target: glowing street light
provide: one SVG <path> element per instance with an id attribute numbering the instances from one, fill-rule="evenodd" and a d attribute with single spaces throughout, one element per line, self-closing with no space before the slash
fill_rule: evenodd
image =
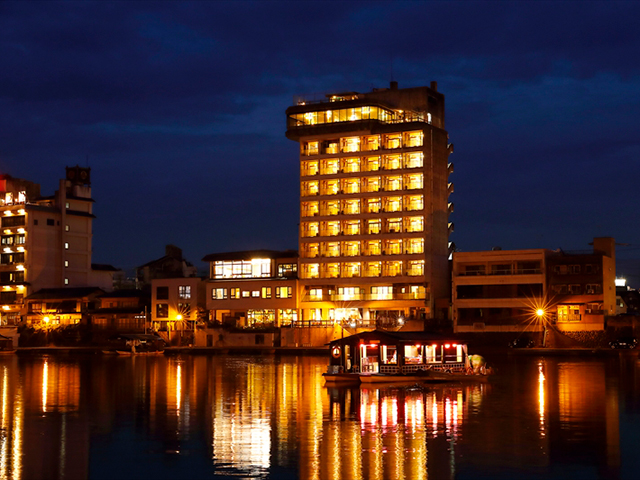
<path id="1" fill-rule="evenodd" d="M 539 318 L 543 318 L 545 316 L 545 312 L 544 309 L 540 308 L 538 308 L 535 313 Z"/>

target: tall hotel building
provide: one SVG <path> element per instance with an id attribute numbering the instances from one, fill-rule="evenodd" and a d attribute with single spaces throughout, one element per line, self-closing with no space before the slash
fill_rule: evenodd
<path id="1" fill-rule="evenodd" d="M 449 307 L 450 285 L 448 264 L 450 223 L 448 217 L 453 206 L 447 201 L 453 188 L 448 179 L 453 167 L 447 160 L 452 150 L 444 124 L 444 96 L 438 92 L 436 82 L 429 87 L 399 89 L 396 81 L 390 87 L 363 94 L 352 92 L 328 95 L 320 100 L 300 99 L 287 110 L 287 137 L 300 144 L 300 225 L 299 234 L 300 292 L 299 305 L 303 321 L 336 321 L 365 326 L 391 326 L 413 320 L 418 328 L 429 318 L 445 318 Z"/>

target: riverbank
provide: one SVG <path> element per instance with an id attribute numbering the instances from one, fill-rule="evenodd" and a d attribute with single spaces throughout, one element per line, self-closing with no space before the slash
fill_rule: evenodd
<path id="1" fill-rule="evenodd" d="M 280 347 L 241 346 L 237 347 L 165 347 L 164 355 L 257 355 L 284 355 L 325 356 L 329 351 L 328 347 Z M 530 348 L 510 348 L 492 345 L 484 347 L 474 348 L 474 353 L 478 353 L 486 357 L 496 354 L 504 355 L 573 356 L 636 356 L 640 353 L 640 349 L 627 349 L 583 348 L 578 347 L 568 348 L 550 348 L 546 347 Z M 62 346 L 44 346 L 42 347 L 18 347 L 13 354 L 22 355 L 43 355 L 54 354 L 59 355 L 68 354 L 103 355 L 107 352 L 116 352 L 105 347 L 87 346 L 70 347 Z"/>

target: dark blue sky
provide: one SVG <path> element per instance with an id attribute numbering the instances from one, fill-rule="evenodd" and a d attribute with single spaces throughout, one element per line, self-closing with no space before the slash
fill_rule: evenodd
<path id="1" fill-rule="evenodd" d="M 67 165 L 90 165 L 95 203 L 94 261 L 127 269 L 163 255 L 167 242 L 182 247 L 187 258 L 196 263 L 208 253 L 257 248 L 297 248 L 298 201 L 298 146 L 285 138 L 285 109 L 292 104 L 294 95 L 349 90 L 365 92 L 397 79 L 401 88 L 426 85 L 434 79 L 446 99 L 446 127 L 454 145 L 454 240 L 460 250 L 538 248 L 588 249 L 593 236 L 612 236 L 625 245 L 618 248 L 618 271 L 640 287 L 640 223 L 638 219 L 640 164 L 640 43 L 638 2 L 203 2 L 0 2 L 0 171 L 40 183 L 44 194 L 52 194 Z"/>

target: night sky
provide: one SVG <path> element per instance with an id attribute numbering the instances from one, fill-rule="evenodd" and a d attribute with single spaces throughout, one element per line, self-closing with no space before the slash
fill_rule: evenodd
<path id="1" fill-rule="evenodd" d="M 350 91 L 368 92 L 397 80 L 400 88 L 424 86 L 435 80 L 446 99 L 446 128 L 454 146 L 454 233 L 451 238 L 460 250 L 543 248 L 585 251 L 595 236 L 612 236 L 621 244 L 617 250 L 618 272 L 640 287 L 640 224 L 638 220 L 640 165 L 640 2 L 209 2 L 4 2 L 0 6 L 0 172 L 40 183 L 44 195 L 52 195 L 67 165 L 91 166 L 94 200 L 94 261 L 128 269 L 164 255 L 164 244 L 173 243 L 196 265 L 205 254 L 246 249 L 296 249 L 299 216 L 298 145 L 285 138 L 285 110 L 297 95 Z"/>

